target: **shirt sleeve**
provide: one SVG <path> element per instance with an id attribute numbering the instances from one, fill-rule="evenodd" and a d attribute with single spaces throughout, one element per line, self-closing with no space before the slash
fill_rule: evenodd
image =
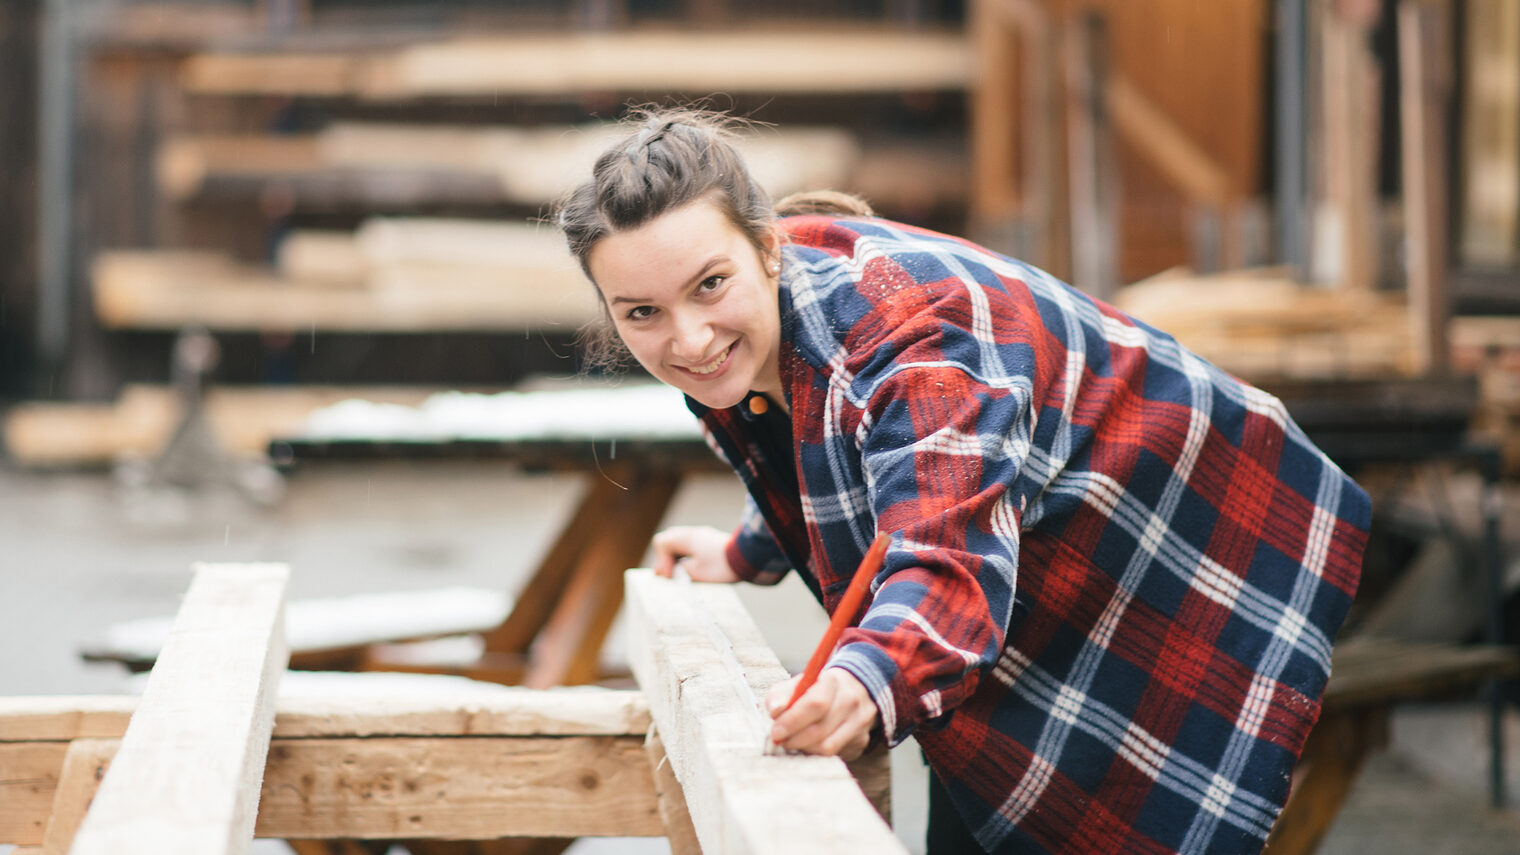
<path id="1" fill-rule="evenodd" d="M 878 529 L 896 534 L 869 608 L 859 626 L 847 632 L 831 662 L 860 679 L 876 701 L 887 743 L 896 745 L 920 727 L 934 729 L 948 723 L 948 715 L 974 691 L 979 681 L 991 677 L 1012 617 L 1024 501 L 1012 490 L 1030 447 L 1032 391 L 1027 372 L 999 372 L 992 383 L 974 373 L 981 367 L 954 360 L 894 361 L 870 385 L 855 438 Z"/>
<path id="2" fill-rule="evenodd" d="M 742 580 L 761 585 L 773 585 L 779 582 L 791 568 L 791 564 L 778 544 L 753 498 L 746 493 L 745 507 L 739 525 L 728 542 L 725 552 L 729 565 Z"/>

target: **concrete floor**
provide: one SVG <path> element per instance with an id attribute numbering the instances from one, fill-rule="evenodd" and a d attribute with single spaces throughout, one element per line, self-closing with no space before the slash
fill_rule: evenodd
<path id="1" fill-rule="evenodd" d="M 189 500 L 128 501 L 104 473 L 39 473 L 0 468 L 0 695 L 120 692 L 126 681 L 119 669 L 80 662 L 75 647 L 114 621 L 172 613 L 188 581 L 190 564 L 197 561 L 282 561 L 292 564 L 291 598 L 464 584 L 517 589 L 569 510 L 581 485 L 572 477 L 523 473 L 506 464 L 432 460 L 424 463 L 330 463 L 305 466 L 290 476 L 284 498 L 272 508 L 259 510 L 228 494 Z M 1520 855 L 1520 812 L 1488 810 L 1484 784 L 1484 731 L 1481 710 L 1471 703 L 1408 709 L 1395 718 L 1392 748 L 1369 764 L 1321 852 L 1330 855 L 1370 852 L 1466 855 Z M 799 670 L 824 625 L 823 615 L 799 583 L 772 589 L 743 588 L 740 593 L 785 665 Z M 727 525 L 736 515 L 742 498 L 730 477 L 695 478 L 678 497 L 667 521 Z M 912 852 L 922 852 L 924 770 L 910 746 L 894 754 L 894 808 L 898 830 Z M 663 853 L 663 840 L 580 841 L 572 853 Z M 1520 791 L 1520 724 L 1512 715 L 1509 729 L 1511 793 Z M 258 844 L 260 854 L 289 851 L 273 841 Z"/>

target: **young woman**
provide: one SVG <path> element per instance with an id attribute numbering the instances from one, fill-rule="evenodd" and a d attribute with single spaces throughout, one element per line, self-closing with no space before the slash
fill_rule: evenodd
<path id="1" fill-rule="evenodd" d="M 1285 801 L 1291 771 L 1318 711 L 1333 639 L 1356 588 L 1369 513 L 1367 496 L 1308 441 L 1274 397 L 1229 377 L 1159 332 L 1022 263 L 956 238 L 876 218 L 854 197 L 818 193 L 772 206 L 724 138 L 721 116 L 657 111 L 597 161 L 592 178 L 560 204 L 556 219 L 610 314 L 611 335 L 652 375 L 682 390 L 712 443 L 744 481 L 751 501 L 735 532 L 676 527 L 656 537 L 657 572 L 668 574 L 678 560 L 695 580 L 773 583 L 795 568 L 831 613 L 877 531 L 891 532 L 892 544 L 857 627 L 847 632 L 818 683 L 784 713 L 790 682 L 770 694 L 774 741 L 793 750 L 854 756 L 875 736 L 892 745 L 916 735 L 932 769 L 930 852 L 1257 852 Z"/>

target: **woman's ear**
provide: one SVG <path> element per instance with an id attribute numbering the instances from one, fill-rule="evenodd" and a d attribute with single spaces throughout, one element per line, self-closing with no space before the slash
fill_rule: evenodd
<path id="1" fill-rule="evenodd" d="M 767 231 L 763 239 L 763 258 L 767 270 L 774 275 L 779 272 L 781 261 L 781 249 L 783 242 L 779 229 L 773 225 Z"/>

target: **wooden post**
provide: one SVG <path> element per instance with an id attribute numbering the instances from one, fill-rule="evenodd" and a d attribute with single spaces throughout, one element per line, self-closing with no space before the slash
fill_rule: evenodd
<path id="1" fill-rule="evenodd" d="M 1089 10 L 1081 13 L 1067 33 L 1068 122 L 1073 284 L 1098 299 L 1111 300 L 1118 288 L 1119 189 L 1107 95 L 1109 74 L 1107 25 L 1101 13 Z"/>
<path id="2" fill-rule="evenodd" d="M 1325 176 L 1327 194 L 1338 225 L 1339 284 L 1350 289 L 1369 291 L 1377 284 L 1377 181 L 1380 73 L 1370 47 L 1371 32 L 1380 12 L 1377 2 L 1342 0 L 1323 4 L 1322 27 L 1324 144 L 1326 153 Z"/>
<path id="3" fill-rule="evenodd" d="M 682 584 L 656 577 L 645 569 L 626 574 L 630 661 L 649 700 L 651 715 L 659 730 L 703 850 L 744 855 L 853 852 L 900 853 L 906 852 L 838 757 L 763 755 L 763 732 L 758 732 L 741 690 L 734 685 L 698 614 L 698 609 L 715 621 L 732 645 L 753 691 L 758 695 L 787 676 L 729 585 Z"/>
<path id="4" fill-rule="evenodd" d="M 971 157 L 972 161 L 971 214 L 978 227 L 996 227 L 1012 221 L 1018 216 L 1019 192 L 1017 173 L 1017 84 L 1013 29 L 1002 4 L 994 0 L 973 0 L 968 10 L 967 28 L 975 58 L 977 72 L 973 81 L 970 102 Z"/>
<path id="5" fill-rule="evenodd" d="M 1451 86 L 1450 10 L 1445 0 L 1401 0 L 1398 10 L 1403 193 L 1404 197 L 1410 324 L 1418 373 L 1441 374 L 1449 369 L 1450 357 L 1447 331 L 1450 309 L 1447 281 L 1448 257 L 1448 224 L 1446 166 L 1446 118 Z"/>
<path id="6" fill-rule="evenodd" d="M 43 846 L 43 855 L 63 855 L 69 851 L 79 827 L 98 790 L 100 782 L 119 748 L 120 741 L 116 739 L 80 739 L 70 742 L 59 776 L 58 783 L 46 829 Z"/>
<path id="7" fill-rule="evenodd" d="M 1512 268 L 1520 257 L 1520 84 L 1520 5 L 1512 0 L 1469 0 L 1466 11 L 1464 65 L 1466 73 L 1462 107 L 1463 149 L 1460 161 L 1462 171 L 1461 260 L 1464 265 Z"/>
<path id="8" fill-rule="evenodd" d="M 1046 6 L 1034 0 L 978 0 L 972 5 L 968 25 L 976 55 L 976 69 L 971 96 L 972 187 L 972 220 L 984 242 L 1017 255 L 1063 279 L 1070 277 L 1066 184 L 1061 178 L 1065 135 L 1060 95 L 1061 77 L 1057 28 Z"/>
<path id="9" fill-rule="evenodd" d="M 283 607 L 289 572 L 285 565 L 200 565 L 117 754 L 69 850 L 76 855 L 120 855 L 134 853 L 184 853 L 190 855 L 244 852 L 252 839 L 260 785 L 274 717 L 276 687 L 288 660 L 283 629 Z"/>

